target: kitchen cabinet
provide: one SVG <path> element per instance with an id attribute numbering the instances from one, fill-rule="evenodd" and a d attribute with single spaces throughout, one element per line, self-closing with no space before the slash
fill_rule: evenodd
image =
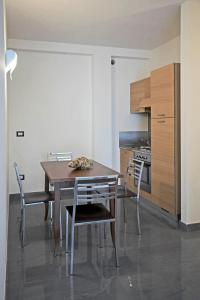
<path id="1" fill-rule="evenodd" d="M 151 84 L 150 82 L 151 88 L 151 117 L 154 118 L 171 117 L 175 117 L 175 101 L 174 103 L 175 95 L 175 73 L 177 73 L 177 64 L 171 64 L 158 69 L 157 69 L 151 72 Z"/>
<path id="2" fill-rule="evenodd" d="M 174 214 L 176 213 L 175 198 L 175 170 L 174 166 L 175 162 L 174 143 L 174 118 L 164 118 L 162 119 L 153 119 L 151 124 L 152 128 L 152 134 L 151 139 L 152 145 L 151 149 L 152 153 L 152 193 L 154 197 L 154 201 L 162 208 Z"/>
<path id="3" fill-rule="evenodd" d="M 149 108 L 151 104 L 150 97 L 150 78 L 146 78 L 142 80 L 141 80 L 131 83 L 130 88 L 130 112 L 133 113 L 145 112 Z"/>
<path id="4" fill-rule="evenodd" d="M 152 181 L 151 191 L 155 202 L 162 208 L 172 214 L 177 216 L 180 212 L 180 114 L 180 97 L 179 74 L 180 64 L 172 64 L 151 72 L 151 94 L 152 98 L 151 117 L 151 159 Z"/>

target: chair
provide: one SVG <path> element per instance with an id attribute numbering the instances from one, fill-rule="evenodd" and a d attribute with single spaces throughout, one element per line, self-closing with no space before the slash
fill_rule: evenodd
<path id="1" fill-rule="evenodd" d="M 49 152 L 47 156 L 48 161 L 71 161 L 73 158 L 72 152 Z M 66 200 L 68 197 L 69 196 L 68 191 L 73 191 L 74 187 L 73 182 L 72 184 L 68 183 L 69 184 L 64 183 L 60 190 L 61 190 L 61 200 Z M 60 240 L 62 240 L 62 225 L 61 210 L 60 213 Z M 51 220 L 53 217 L 53 204 L 51 201 L 51 216 Z M 50 184 L 50 190 L 53 191 L 53 185 Z"/>
<path id="2" fill-rule="evenodd" d="M 68 161 L 72 160 L 72 152 L 49 152 L 48 155 L 48 161 Z"/>
<path id="3" fill-rule="evenodd" d="M 144 163 L 144 161 L 141 161 L 137 159 L 130 159 L 129 164 L 127 168 L 127 171 L 124 185 L 120 185 L 118 186 L 117 197 L 120 198 L 127 198 L 136 199 L 137 218 L 138 232 L 140 236 L 141 234 L 140 215 L 139 209 L 140 195 L 140 188 L 142 175 Z M 133 192 L 128 189 L 127 188 L 127 183 L 129 176 L 132 178 L 134 186 L 136 187 L 136 193 Z M 124 202 L 123 200 L 124 215 L 124 219 L 126 219 L 125 216 L 125 209 Z"/>
<path id="4" fill-rule="evenodd" d="M 68 252 L 68 237 L 69 231 L 68 227 L 69 219 L 69 215 L 71 218 L 71 246 L 70 269 L 70 274 L 73 275 L 74 251 L 74 244 L 75 228 L 79 226 L 93 224 L 99 224 L 112 223 L 116 224 L 116 218 L 111 213 L 111 211 L 103 204 L 107 199 L 110 203 L 111 206 L 117 197 L 117 188 L 118 176 L 100 176 L 96 177 L 78 177 L 75 179 L 74 196 L 73 206 L 66 206 L 66 252 Z M 118 267 L 118 261 L 116 243 L 116 237 L 115 230 L 113 226 L 111 226 L 111 231 L 114 248 L 115 248 L 116 264 Z M 116 204 L 115 207 L 116 210 Z"/>
<path id="5" fill-rule="evenodd" d="M 26 222 L 25 211 L 26 207 L 35 205 L 42 204 L 48 205 L 49 203 L 54 201 L 52 195 L 45 192 L 28 193 L 24 193 L 23 190 L 23 186 L 22 182 L 17 163 L 15 161 L 14 166 L 14 167 L 18 184 L 20 193 L 21 207 L 21 212 L 20 229 L 22 245 L 23 248 L 25 244 L 25 220 Z M 47 219 L 47 213 L 45 213 L 45 222 Z"/>
<path id="6" fill-rule="evenodd" d="M 47 156 L 48 161 L 71 161 L 73 157 L 72 154 L 72 152 L 49 152 Z M 73 190 L 73 185 L 67 184 L 69 185 L 64 184 L 62 188 L 61 186 L 61 198 L 63 199 L 66 195 L 63 191 L 68 190 Z M 50 185 L 51 191 L 53 187 L 50 183 Z"/>

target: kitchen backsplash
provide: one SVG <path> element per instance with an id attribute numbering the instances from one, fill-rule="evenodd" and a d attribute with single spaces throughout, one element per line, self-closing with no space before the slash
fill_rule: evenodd
<path id="1" fill-rule="evenodd" d="M 121 131 L 123 132 L 119 132 L 119 147 L 128 146 L 132 147 L 133 146 L 143 146 L 150 145 L 150 132 L 148 131 Z"/>

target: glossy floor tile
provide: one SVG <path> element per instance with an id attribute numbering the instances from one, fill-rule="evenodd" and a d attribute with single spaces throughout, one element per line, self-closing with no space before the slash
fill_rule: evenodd
<path id="1" fill-rule="evenodd" d="M 163 221 L 157 218 L 143 208 L 141 210 L 142 236 L 138 237 L 135 216 L 135 204 L 129 200 L 125 200 L 127 223 L 124 224 L 121 201 L 118 205 L 119 210 L 118 221 L 119 253 L 120 268 L 115 268 L 115 258 L 110 235 L 109 225 L 106 229 L 106 238 L 100 236 L 98 228 L 94 226 L 85 226 L 79 229 L 76 235 L 75 258 L 75 276 L 68 276 L 68 255 L 65 255 L 64 244 L 62 255 L 57 257 L 53 256 L 52 251 L 53 243 L 50 222 L 44 223 L 43 219 L 44 213 L 43 205 L 27 209 L 27 244 L 25 248 L 21 248 L 19 237 L 19 204 L 18 200 L 12 200 L 10 206 L 7 275 L 7 300 L 67 300 L 107 300 L 133 300 L 157 300 L 174 299 L 195 300 L 200 299 L 200 232 L 185 232 L 171 227 Z"/>

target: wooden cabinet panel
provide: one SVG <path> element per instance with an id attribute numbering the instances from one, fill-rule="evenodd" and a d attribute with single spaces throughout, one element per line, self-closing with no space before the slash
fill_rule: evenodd
<path id="1" fill-rule="evenodd" d="M 150 96 L 150 78 L 145 78 L 145 79 L 131 83 L 130 88 L 130 111 L 131 113 L 138 112 L 144 112 L 145 110 L 145 106 L 143 105 L 150 105 L 150 100 L 149 102 Z M 144 101 L 143 103 L 140 102 L 146 99 L 148 99 L 148 101 Z"/>
<path id="2" fill-rule="evenodd" d="M 175 127 L 174 129 L 175 123 L 175 119 L 173 118 L 164 118 L 160 119 L 151 119 L 151 150 L 152 160 L 156 159 L 159 160 L 169 162 L 173 164 L 174 164 L 174 160 L 175 150 L 174 146 L 175 132 Z"/>
<path id="3" fill-rule="evenodd" d="M 161 207 L 174 214 L 176 213 L 176 195 L 175 172 L 175 158 L 174 135 L 174 125 L 175 118 L 164 118 L 162 119 L 152 119 L 151 123 L 152 129 L 151 145 L 152 153 L 152 193 L 159 205 Z"/>
<path id="4" fill-rule="evenodd" d="M 174 117 L 175 117 L 175 111 L 174 107 L 175 107 L 174 103 L 175 99 L 175 64 L 171 64 L 164 67 L 158 69 L 151 72 L 151 117 L 153 118 Z"/>
<path id="5" fill-rule="evenodd" d="M 175 179 L 174 166 L 173 164 L 169 164 L 169 162 L 158 160 L 153 160 L 152 167 L 152 194 L 155 199 L 155 200 L 160 207 L 164 209 L 173 214 L 176 214 L 176 206 L 175 195 L 176 197 L 175 188 Z"/>

